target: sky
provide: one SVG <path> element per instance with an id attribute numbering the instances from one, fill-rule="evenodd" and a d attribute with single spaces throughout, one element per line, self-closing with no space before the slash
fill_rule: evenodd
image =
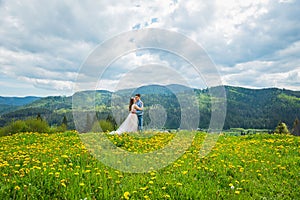
<path id="1" fill-rule="evenodd" d="M 204 50 L 216 69 L 223 85 L 228 85 L 252 88 L 261 88 L 274 87 L 295 90 L 300 90 L 300 20 L 299 16 L 300 0 L 217 0 L 213 1 L 195 0 L 149 1 L 133 0 L 85 1 L 57 0 L 49 1 L 27 0 L 20 1 L 14 0 L 0 0 L 0 96 L 37 96 L 72 95 L 79 84 L 81 89 L 100 89 L 115 90 L 133 86 L 138 87 L 144 84 L 169 84 L 176 83 L 198 88 L 205 88 L 214 77 L 204 78 L 206 72 L 197 73 L 191 64 L 183 56 L 167 50 L 132 49 L 125 45 L 127 41 L 122 42 L 113 39 L 125 33 L 144 30 L 160 29 L 182 35 L 193 41 Z M 100 57 L 106 54 L 127 48 L 128 52 L 114 58 L 101 76 L 99 72 L 101 68 L 90 70 L 90 73 L 84 73 L 93 54 Z M 195 53 L 184 42 L 173 40 L 173 35 L 166 34 L 159 43 L 184 52 Z M 108 41 L 117 41 L 99 55 L 94 52 Z"/>

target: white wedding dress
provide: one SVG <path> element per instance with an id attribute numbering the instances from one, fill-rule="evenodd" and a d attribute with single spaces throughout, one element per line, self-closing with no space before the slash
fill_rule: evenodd
<path id="1" fill-rule="evenodd" d="M 133 104 L 130 112 L 125 120 L 116 131 L 110 132 L 110 134 L 119 134 L 119 135 L 126 132 L 136 132 L 138 129 L 138 119 L 136 114 L 131 112 L 134 111 L 135 111 L 134 106 L 136 104 Z"/>

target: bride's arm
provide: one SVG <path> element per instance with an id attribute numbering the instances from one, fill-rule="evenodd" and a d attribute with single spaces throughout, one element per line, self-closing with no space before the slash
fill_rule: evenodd
<path id="1" fill-rule="evenodd" d="M 136 105 L 134 103 L 131 107 L 131 113 L 136 113 L 136 107 L 135 109 Z"/>
<path id="2" fill-rule="evenodd" d="M 143 107 L 140 108 L 140 107 L 134 104 L 134 109 L 139 110 L 143 110 Z"/>

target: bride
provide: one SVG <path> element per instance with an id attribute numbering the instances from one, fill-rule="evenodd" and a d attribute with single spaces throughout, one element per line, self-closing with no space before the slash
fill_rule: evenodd
<path id="1" fill-rule="evenodd" d="M 138 129 L 138 119 L 136 114 L 136 110 L 142 110 L 142 109 L 138 107 L 135 103 L 136 103 L 136 99 L 132 97 L 130 98 L 129 107 L 129 112 L 130 112 L 125 120 L 116 131 L 110 132 L 110 134 L 119 134 L 119 135 L 125 132 L 136 132 Z"/>

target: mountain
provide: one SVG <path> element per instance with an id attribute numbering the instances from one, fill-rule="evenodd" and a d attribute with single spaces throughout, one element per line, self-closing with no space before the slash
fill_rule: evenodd
<path id="1" fill-rule="evenodd" d="M 31 96 L 25 97 L 4 97 L 0 96 L 0 114 L 6 113 L 18 109 L 18 107 L 31 103 L 41 98 L 39 97 L 35 97 Z"/>
<path id="2" fill-rule="evenodd" d="M 291 129 L 293 121 L 294 123 L 295 118 L 300 116 L 300 92 L 282 89 L 273 88 L 261 89 L 249 89 L 238 87 L 234 87 L 226 86 L 227 104 L 228 110 L 225 123 L 225 128 L 236 127 L 239 125 L 239 127 L 252 128 L 271 128 L 276 126 L 278 122 L 283 121 L 288 124 Z"/>
<path id="3" fill-rule="evenodd" d="M 25 105 L 39 99 L 41 98 L 39 97 L 30 96 L 26 97 L 4 97 L 0 96 L 0 104 L 2 105 L 19 106 Z"/>
<path id="4" fill-rule="evenodd" d="M 187 101 L 183 104 L 189 106 L 193 102 L 189 98 L 192 91 L 195 95 L 199 104 L 199 110 L 201 117 L 199 123 L 199 128 L 207 128 L 209 124 L 211 115 L 211 110 L 209 89 L 195 89 L 180 85 L 170 85 L 166 86 L 156 85 L 151 85 L 133 89 L 129 89 L 112 92 L 103 90 L 95 91 L 84 91 L 75 93 L 73 96 L 67 97 L 58 96 L 32 99 L 28 104 L 24 100 L 22 105 L 15 107 L 11 104 L 15 108 L 0 115 L 0 127 L 13 120 L 20 119 L 24 119 L 28 117 L 35 117 L 39 114 L 52 125 L 60 125 L 64 116 L 68 118 L 68 128 L 75 129 L 73 117 L 72 109 L 82 113 L 87 119 L 94 108 L 98 119 L 111 119 L 113 111 L 118 113 L 118 124 L 127 114 L 128 99 L 136 93 L 140 93 L 145 106 L 145 111 L 144 120 L 145 124 L 151 123 L 150 109 L 158 105 L 168 114 L 164 126 L 167 128 L 178 128 L 181 120 L 181 112 L 180 103 L 177 97 L 182 97 Z M 224 129 L 235 128 L 253 128 L 274 129 L 280 120 L 284 122 L 291 128 L 296 117 L 300 118 L 300 91 L 294 91 L 283 89 L 274 88 L 258 89 L 249 89 L 240 87 L 224 86 L 227 99 L 227 113 L 224 126 Z M 8 110 L 10 105 L 6 104 Z"/>
<path id="5" fill-rule="evenodd" d="M 116 94 L 121 95 L 128 95 L 133 96 L 137 93 L 149 95 L 147 94 L 160 94 L 167 95 L 180 93 L 188 91 L 193 91 L 193 89 L 186 86 L 175 84 L 171 84 L 166 86 L 162 85 L 152 85 L 142 86 L 138 88 L 125 89 L 117 91 Z"/>

